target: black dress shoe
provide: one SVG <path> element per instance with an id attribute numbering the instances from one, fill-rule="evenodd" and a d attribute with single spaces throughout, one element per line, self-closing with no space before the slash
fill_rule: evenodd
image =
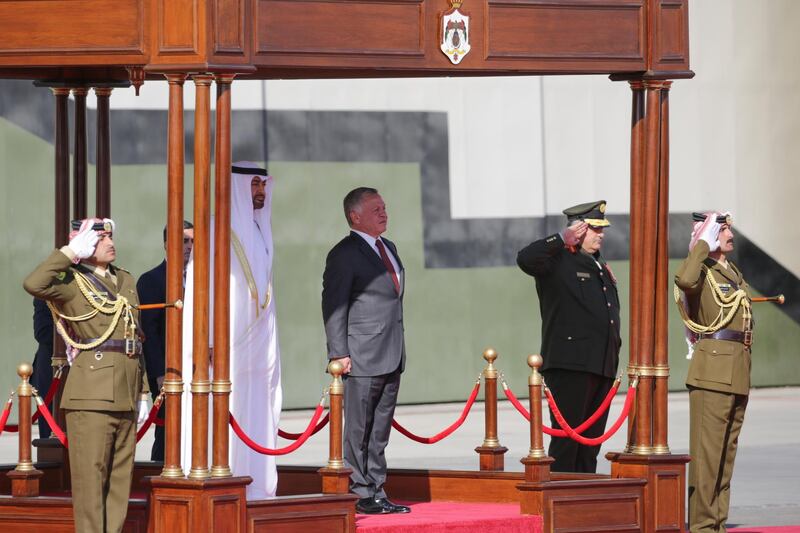
<path id="1" fill-rule="evenodd" d="M 362 514 L 387 514 L 391 512 L 383 505 L 371 497 L 358 499 L 355 506 L 355 508 L 357 513 Z"/>
<path id="2" fill-rule="evenodd" d="M 410 507 L 405 506 L 396 504 L 392 502 L 385 498 L 375 498 L 376 503 L 382 506 L 386 513 L 410 513 L 411 511 Z"/>

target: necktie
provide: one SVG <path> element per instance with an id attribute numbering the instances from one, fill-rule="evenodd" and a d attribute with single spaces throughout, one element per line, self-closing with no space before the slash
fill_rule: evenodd
<path id="1" fill-rule="evenodd" d="M 380 239 L 376 239 L 376 244 L 382 260 L 390 275 L 395 288 L 396 293 L 399 294 L 400 292 L 400 286 L 398 278 L 393 265 L 385 249 L 384 245 Z"/>

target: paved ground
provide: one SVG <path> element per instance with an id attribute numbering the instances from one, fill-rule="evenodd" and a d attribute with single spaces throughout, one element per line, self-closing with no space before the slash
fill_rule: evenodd
<path id="1" fill-rule="evenodd" d="M 800 525 L 800 394 L 800 387 L 760 389 L 752 391 L 740 442 L 732 486 L 730 526 Z M 402 468 L 476 469 L 477 457 L 473 449 L 483 441 L 483 405 L 477 403 L 463 426 L 452 436 L 434 445 L 421 445 L 407 439 L 398 433 L 394 433 L 387 451 L 389 466 Z M 464 404 L 437 404 L 399 407 L 396 414 L 397 420 L 414 433 L 425 436 L 437 433 L 457 418 Z M 499 404 L 498 422 L 500 443 L 509 449 L 506 458 L 506 470 L 522 471 L 522 466 L 517 460 L 526 454 L 529 446 L 527 424 L 507 401 Z M 669 445 L 674 453 L 688 453 L 688 393 L 671 393 L 669 399 Z M 328 457 L 327 429 L 320 432 L 295 453 L 279 459 L 279 464 L 308 465 L 322 465 Z M 284 430 L 300 432 L 310 418 L 311 411 L 291 411 L 284 414 L 281 426 Z M 16 457 L 16 435 L 4 434 L 0 438 L 0 463 L 14 462 Z M 604 445 L 602 453 L 620 450 L 624 447 L 624 425 L 623 430 Z M 137 460 L 148 460 L 152 429 L 141 442 L 137 452 Z M 618 395 L 611 407 L 611 420 L 620 412 L 623 397 Z M 599 472 L 609 472 L 609 463 L 601 458 Z"/>

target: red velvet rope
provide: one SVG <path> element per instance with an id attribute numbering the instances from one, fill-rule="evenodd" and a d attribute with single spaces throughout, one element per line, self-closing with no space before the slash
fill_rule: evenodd
<path id="1" fill-rule="evenodd" d="M 162 395 L 159 395 L 154 402 L 153 406 L 152 406 L 147 418 L 137 432 L 136 438 L 136 442 L 138 443 L 156 419 L 157 414 L 160 408 L 161 404 L 163 400 L 163 392 Z"/>
<path id="2" fill-rule="evenodd" d="M 477 397 L 480 387 L 480 382 L 476 382 L 472 392 L 459 418 L 451 425 L 432 437 L 427 438 L 418 436 L 412 433 L 395 420 L 392 421 L 392 427 L 408 438 L 416 442 L 423 444 L 433 444 L 445 438 L 451 434 L 463 424 Z"/>
<path id="3" fill-rule="evenodd" d="M 64 448 L 68 448 L 68 441 L 66 436 L 63 431 L 58 425 L 53 418 L 46 404 L 37 402 L 37 407 L 48 424 L 53 432 L 64 447 Z"/>
<path id="4" fill-rule="evenodd" d="M 59 387 L 61 381 L 61 377 L 54 377 L 53 381 L 44 401 L 48 406 L 53 400 L 56 392 Z M 18 432 L 19 428 L 17 424 L 10 424 L 5 427 L 5 431 L 12 432 Z M 40 415 L 38 409 L 32 416 L 31 420 L 31 424 L 35 423 L 38 419 Z M 2 429 L 0 429 L 0 434 L 2 433 Z"/>
<path id="5" fill-rule="evenodd" d="M 608 409 L 619 388 L 620 382 L 616 381 L 599 407 L 587 420 L 574 429 L 576 433 L 580 434 L 593 425 Z M 528 411 L 519 401 L 511 390 L 506 385 L 503 388 L 506 396 L 515 408 L 530 422 L 530 415 Z M 556 437 L 568 437 L 567 432 L 561 429 L 554 429 L 542 423 L 542 430 L 545 434 Z"/>
<path id="6" fill-rule="evenodd" d="M 54 376 L 45 398 L 43 402 L 47 405 L 51 404 L 60 385 L 61 381 L 61 376 Z M 35 423 L 38 419 L 40 415 L 38 409 L 32 416 L 31 423 Z"/>
<path id="7" fill-rule="evenodd" d="M 636 388 L 631 386 L 628 390 L 622 412 L 611 428 L 600 437 L 592 438 L 587 438 L 583 437 L 567 424 L 556 404 L 549 389 L 545 388 L 545 393 L 549 405 L 554 417 L 570 438 L 584 445 L 593 446 L 601 444 L 615 434 L 627 417 L 635 396 Z"/>
<path id="8" fill-rule="evenodd" d="M 302 433 L 292 433 L 283 431 L 279 427 L 278 431 L 278 435 L 283 438 L 289 440 L 295 440 L 299 439 L 302 435 Z M 328 424 L 329 420 L 329 413 L 326 413 L 322 420 L 316 425 L 311 434 L 312 436 L 320 431 Z"/>
<path id="9" fill-rule="evenodd" d="M 232 414 L 229 414 L 229 422 L 236 435 L 249 447 L 258 453 L 265 455 L 284 455 L 293 452 L 305 443 L 312 434 L 322 414 L 324 407 L 320 402 L 317 407 L 311 420 L 306 429 L 295 442 L 285 447 L 274 449 L 261 446 L 254 442 L 242 429 Z"/>
<path id="10" fill-rule="evenodd" d="M 13 403 L 12 397 L 9 398 L 3 411 L 0 415 L 0 434 L 1 436 L 6 426 L 7 421 L 11 411 Z"/>

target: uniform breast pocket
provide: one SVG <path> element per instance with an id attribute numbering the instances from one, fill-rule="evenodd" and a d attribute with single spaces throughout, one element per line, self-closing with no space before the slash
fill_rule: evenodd
<path id="1" fill-rule="evenodd" d="M 71 399 L 78 400 L 98 400 L 114 402 L 114 363 L 107 354 L 102 360 L 98 361 L 93 358 L 77 362 L 70 370 L 69 379 L 71 383 Z"/>

